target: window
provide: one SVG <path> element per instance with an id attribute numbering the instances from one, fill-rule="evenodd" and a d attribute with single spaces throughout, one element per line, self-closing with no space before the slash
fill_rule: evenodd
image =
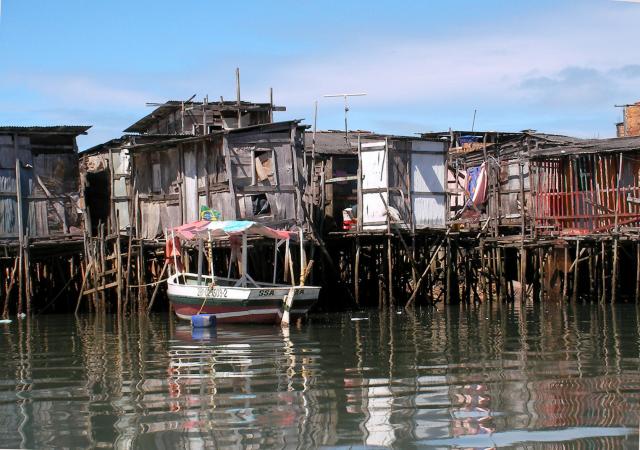
<path id="1" fill-rule="evenodd" d="M 259 182 L 271 181 L 270 179 L 273 175 L 273 151 L 253 151 L 253 156 L 254 170 L 252 184 L 256 184 Z"/>
<path id="2" fill-rule="evenodd" d="M 265 194 L 251 195 L 252 207 L 252 211 L 254 216 L 265 215 L 270 214 L 271 210 L 270 205 L 267 199 Z"/>

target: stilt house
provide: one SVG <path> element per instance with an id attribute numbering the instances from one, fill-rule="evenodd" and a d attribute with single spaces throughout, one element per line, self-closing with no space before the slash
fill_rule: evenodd
<path id="1" fill-rule="evenodd" d="M 380 135 L 367 132 L 351 132 L 346 136 L 344 132 L 324 131 L 315 133 L 307 132 L 305 142 L 307 158 L 312 160 L 314 171 L 311 176 L 310 201 L 320 209 L 319 220 L 325 232 L 339 231 L 376 233 L 387 232 L 392 227 L 414 231 L 429 228 L 444 228 L 447 213 L 446 196 L 446 142 L 436 139 L 426 139 L 415 137 Z M 352 214 L 354 220 L 352 224 L 345 223 Z"/>
<path id="2" fill-rule="evenodd" d="M 304 224 L 303 199 L 305 180 L 303 173 L 303 127 L 296 121 L 270 123 L 271 112 L 270 105 L 244 103 L 240 105 L 203 103 L 198 105 L 198 113 L 188 120 L 181 118 L 182 105 L 170 101 L 126 130 L 142 133 L 124 136 L 88 150 L 83 154 L 82 167 L 85 198 L 97 200 L 88 202 L 88 211 L 94 230 L 97 222 L 109 223 L 111 229 L 132 229 L 135 236 L 144 239 L 153 239 L 162 234 L 165 229 L 198 219 L 201 206 L 207 206 L 220 212 L 223 219 L 248 219 L 278 223 Z M 237 129 L 238 117 L 242 127 Z M 231 110 L 233 117 L 226 115 Z"/>
<path id="3" fill-rule="evenodd" d="M 47 289 L 59 284 L 61 279 L 65 282 L 74 276 L 77 267 L 72 258 L 79 257 L 83 239 L 83 218 L 81 212 L 80 183 L 76 137 L 86 133 L 90 126 L 1 126 L 0 132 L 0 243 L 5 257 L 0 265 L 4 283 L 7 288 L 4 294 L 3 316 L 16 312 L 31 311 L 31 298 L 41 293 L 51 294 Z M 32 280 L 33 271 L 37 272 L 37 279 L 41 282 L 36 285 Z M 10 305 L 17 290 L 16 308 Z"/>

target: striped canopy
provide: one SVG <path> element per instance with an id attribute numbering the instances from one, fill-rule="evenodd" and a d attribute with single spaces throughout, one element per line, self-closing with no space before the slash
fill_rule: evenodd
<path id="1" fill-rule="evenodd" d="M 173 228 L 172 231 L 179 237 L 186 240 L 192 240 L 198 238 L 207 238 L 210 236 L 213 238 L 222 238 L 241 235 L 245 234 L 249 235 L 269 237 L 275 239 L 290 239 L 296 237 L 296 233 L 288 231 L 274 229 L 263 225 L 253 221 L 213 221 L 203 220 L 186 224 Z"/>

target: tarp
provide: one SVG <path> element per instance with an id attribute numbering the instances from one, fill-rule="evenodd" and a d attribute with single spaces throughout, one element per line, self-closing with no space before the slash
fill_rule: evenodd
<path id="1" fill-rule="evenodd" d="M 243 234 L 268 237 L 275 239 L 289 239 L 297 237 L 297 233 L 283 230 L 277 230 L 252 221 L 209 221 L 203 220 L 181 225 L 170 230 L 183 239 L 190 240 L 198 238 L 198 237 L 207 239 L 210 235 L 213 238 L 222 238 L 242 235 Z"/>
<path id="2" fill-rule="evenodd" d="M 467 189 L 472 203 L 476 206 L 480 206 L 485 202 L 486 198 L 487 182 L 486 163 L 483 163 L 481 166 L 468 169 L 467 174 Z"/>

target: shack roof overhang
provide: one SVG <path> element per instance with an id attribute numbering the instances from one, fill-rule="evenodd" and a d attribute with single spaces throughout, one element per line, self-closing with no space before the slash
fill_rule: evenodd
<path id="1" fill-rule="evenodd" d="M 83 156 L 92 155 L 103 153 L 112 149 L 118 149 L 124 147 L 130 147 L 137 144 L 141 144 L 161 142 L 167 140 L 179 140 L 193 137 L 193 135 L 163 134 L 144 135 L 134 134 L 128 134 L 118 138 L 112 139 L 84 150 L 79 153 Z"/>
<path id="2" fill-rule="evenodd" d="M 527 133 L 524 131 L 517 132 L 509 131 L 475 131 L 453 130 L 448 131 L 432 132 L 420 133 L 423 138 L 435 138 L 446 139 L 451 137 L 451 135 L 464 136 L 472 136 L 483 137 L 484 135 L 500 137 L 501 138 L 509 139 L 519 137 Z"/>
<path id="3" fill-rule="evenodd" d="M 545 159 L 551 157 L 564 157 L 573 155 L 606 153 L 627 152 L 640 151 L 640 137 L 623 137 L 621 138 L 599 139 L 575 139 L 573 142 L 551 147 L 541 147 L 531 150 L 529 155 L 531 159 Z"/>
<path id="4" fill-rule="evenodd" d="M 54 134 L 61 135 L 70 135 L 72 136 L 85 135 L 92 126 L 70 125 L 58 125 L 54 126 L 0 126 L 0 134 L 40 135 L 50 135 Z"/>
<path id="5" fill-rule="evenodd" d="M 423 138 L 419 136 L 414 136 L 383 134 L 366 131 L 350 131 L 347 136 L 351 145 L 347 145 L 344 131 L 324 130 L 315 132 L 315 154 L 319 155 L 336 156 L 354 156 L 358 154 L 357 142 L 359 138 L 367 142 L 386 139 L 393 140 L 416 141 L 441 142 L 441 139 L 429 138 Z M 310 153 L 314 152 L 313 132 L 307 131 L 305 134 L 305 152 Z"/>
<path id="6" fill-rule="evenodd" d="M 182 109 L 183 107 L 187 108 L 200 107 L 205 104 L 202 102 L 186 102 L 171 100 L 159 106 L 150 113 L 137 121 L 124 130 L 125 133 L 145 133 L 154 122 Z M 241 101 L 239 106 L 236 101 L 224 101 L 222 102 L 212 102 L 205 105 L 208 111 L 224 112 L 225 111 L 236 111 L 239 109 L 245 111 L 268 111 L 273 108 L 273 111 L 286 111 L 286 108 L 282 106 L 273 106 L 269 103 L 254 103 Z"/>
<path id="7" fill-rule="evenodd" d="M 256 125 L 226 130 L 219 130 L 205 135 L 176 137 L 175 135 L 168 139 L 166 138 L 155 141 L 142 143 L 133 143 L 127 147 L 133 151 L 157 148 L 173 147 L 180 144 L 209 141 L 225 135 L 231 135 L 254 132 L 259 132 L 270 133 L 280 131 L 289 130 L 293 126 L 305 129 L 309 126 L 300 126 L 301 120 L 293 120 L 289 121 L 276 122 L 272 123 Z M 155 135 L 140 135 L 143 137 L 151 137 Z"/>

